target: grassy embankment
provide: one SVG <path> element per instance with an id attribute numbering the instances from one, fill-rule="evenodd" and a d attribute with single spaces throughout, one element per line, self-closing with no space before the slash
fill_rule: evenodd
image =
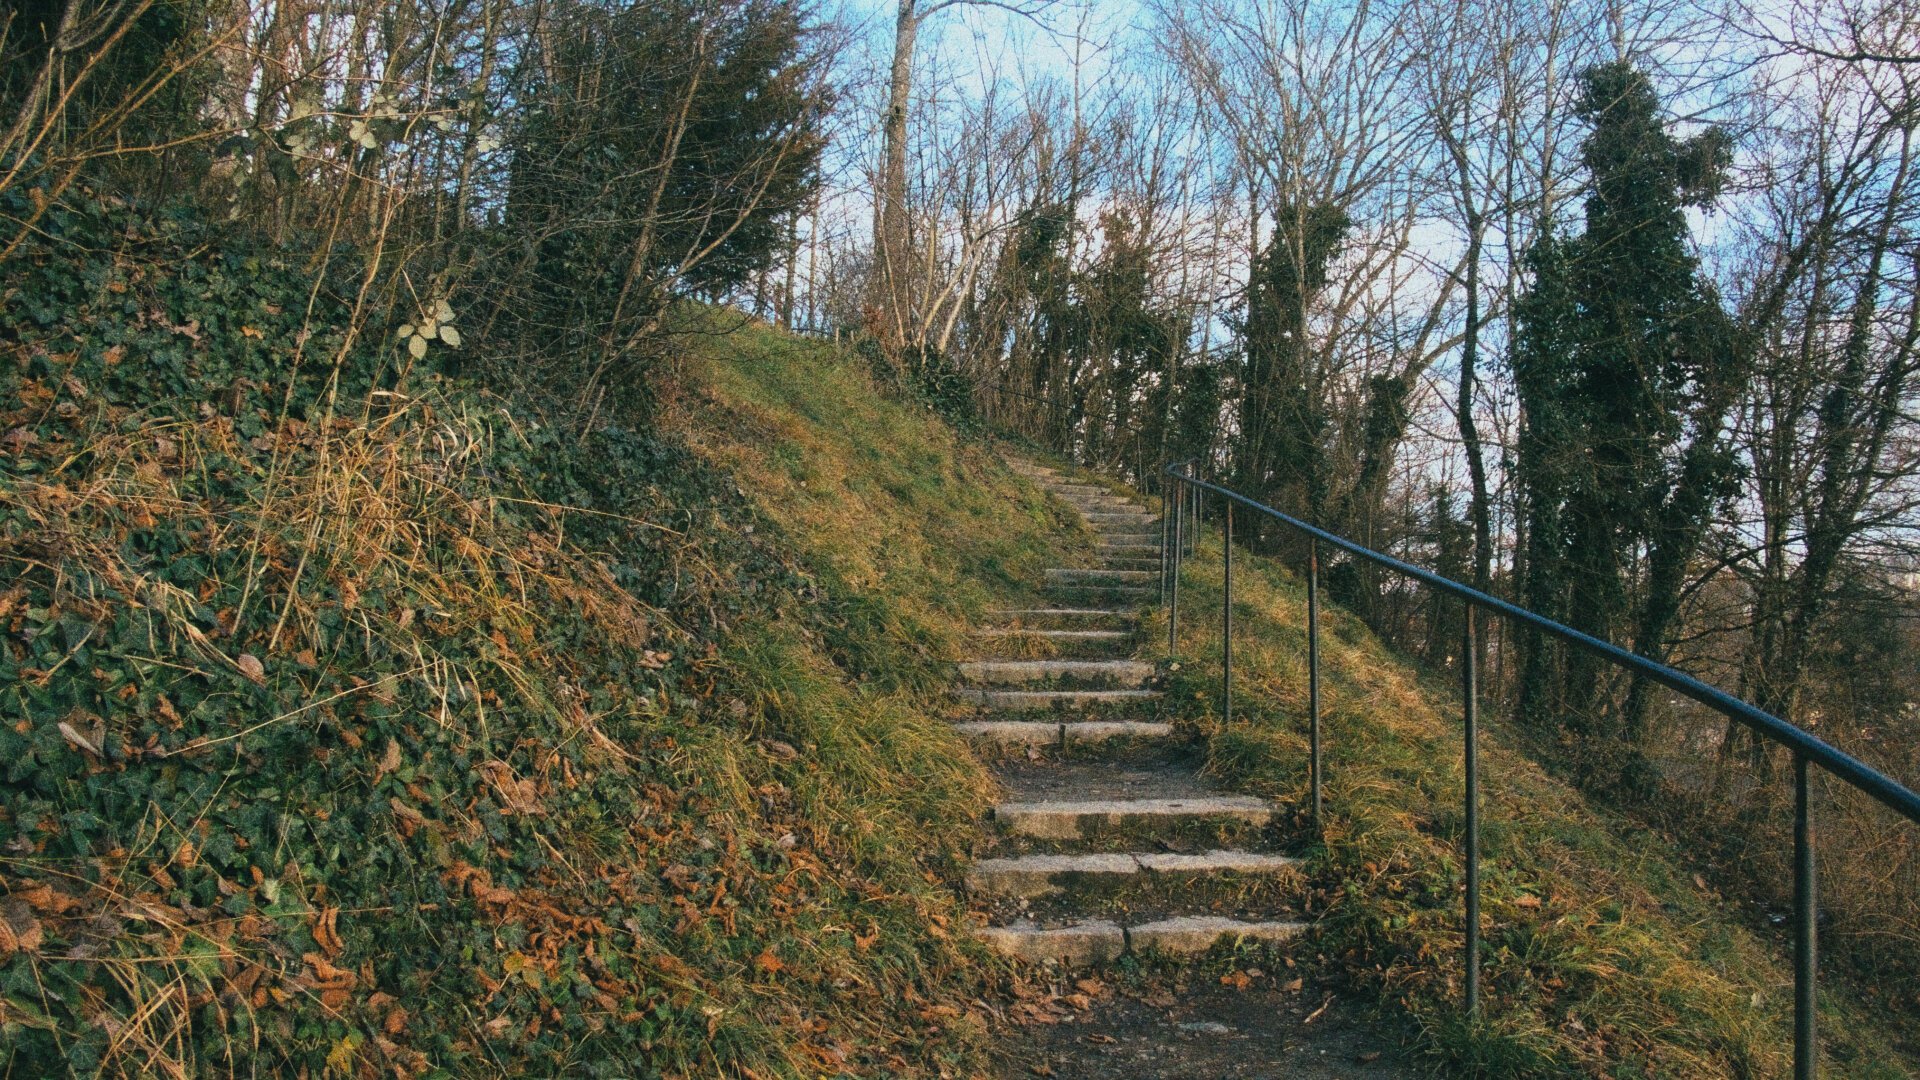
<path id="1" fill-rule="evenodd" d="M 10 1075 L 787 1076 L 968 1073 L 980 1059 L 981 1025 L 966 1010 L 995 969 L 964 944 L 947 878 L 988 785 L 933 711 L 967 617 L 1040 566 L 1058 520 L 986 455 L 913 409 L 879 402 L 865 374 L 825 348 L 755 331 L 709 341 L 665 427 L 645 436 L 610 428 L 583 439 L 464 383 L 393 370 L 405 361 L 346 334 L 353 313 L 294 267 L 213 248 L 118 210 L 60 216 L 43 246 L 6 267 L 0 372 L 0 907 L 0 1072 Z"/>
<path id="2" fill-rule="evenodd" d="M 1358 619 L 1324 604 L 1321 642 L 1327 829 L 1309 864 L 1320 928 L 1311 946 L 1327 973 L 1377 995 L 1390 1010 L 1412 1016 L 1427 1050 L 1454 1076 L 1776 1077 L 1790 1075 L 1792 982 L 1785 934 L 1756 933 L 1751 915 L 1688 872 L 1682 843 L 1604 812 L 1528 757 L 1497 718 L 1488 726 L 1483 745 L 1484 1024 L 1471 1026 L 1461 1018 L 1462 872 L 1456 854 L 1463 821 L 1463 773 L 1458 688 L 1382 645 Z M 1270 559 L 1242 556 L 1235 565 L 1235 717 L 1223 730 L 1218 718 L 1220 538 L 1210 531 L 1183 576 L 1181 668 L 1173 678 L 1174 707 L 1207 736 L 1209 769 L 1225 782 L 1304 810 L 1306 788 L 1306 605 L 1303 581 Z M 1821 998 L 1827 1075 L 1875 1079 L 1914 1075 L 1916 1047 L 1888 1020 L 1831 991 Z"/>

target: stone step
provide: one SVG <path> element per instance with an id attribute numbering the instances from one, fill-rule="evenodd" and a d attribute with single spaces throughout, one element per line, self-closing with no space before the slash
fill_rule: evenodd
<path id="1" fill-rule="evenodd" d="M 1082 516 L 1085 520 L 1097 526 L 1139 525 L 1153 527 L 1157 530 L 1158 517 L 1145 511 L 1129 512 L 1115 512 L 1111 511 L 1089 512 L 1082 511 Z"/>
<path id="2" fill-rule="evenodd" d="M 1131 608 L 1146 605 L 1159 599 L 1158 581 L 1146 585 L 1120 585 L 1089 582 L 1048 582 L 1043 589 L 1047 596 L 1064 604 L 1094 604 L 1119 605 Z"/>
<path id="3" fill-rule="evenodd" d="M 976 629 L 976 635 L 993 637 L 1024 636 L 1061 644 L 1082 643 L 1124 642 L 1135 636 L 1129 631 L 1117 630 L 1033 629 L 988 627 Z"/>
<path id="4" fill-rule="evenodd" d="M 959 688 L 954 692 L 962 699 L 1001 710 L 1042 710 L 1054 708 L 1083 709 L 1103 706 L 1147 703 L 1160 699 L 1161 691 L 1138 689 L 1063 690 L 1020 691 Z"/>
<path id="5" fill-rule="evenodd" d="M 955 729 L 969 740 L 1007 747 L 1095 745 L 1113 740 L 1167 740 L 1173 738 L 1174 730 L 1172 724 L 1135 721 L 1036 722 L 1030 721 L 978 721 L 954 724 Z"/>
<path id="6" fill-rule="evenodd" d="M 1153 541 L 1111 541 L 1103 540 L 1097 542 L 1095 552 L 1101 555 L 1111 555 L 1137 553 L 1143 556 L 1148 556 L 1159 559 L 1161 551 L 1161 545 L 1156 537 Z"/>
<path id="7" fill-rule="evenodd" d="M 993 617 L 1005 620 L 1012 624 L 1009 629 L 1035 630 L 1046 629 L 1131 629 L 1138 624 L 1137 614 L 1129 609 L 1083 606 L 1057 606 L 1048 608 L 1000 609 L 990 612 Z"/>
<path id="8" fill-rule="evenodd" d="M 1195 854 L 1165 853 L 1120 853 L 1042 854 L 977 860 L 968 871 L 965 879 L 968 892 L 979 896 L 1029 899 L 1057 894 L 1076 884 L 1124 884 L 1159 875 L 1175 875 L 1186 879 L 1226 875 L 1267 877 L 1299 873 L 1300 860 L 1289 856 L 1234 850 L 1224 850 Z"/>
<path id="9" fill-rule="evenodd" d="M 1094 497 L 1114 495 L 1110 490 L 1100 485 L 1072 482 L 1050 482 L 1043 485 L 1049 493 L 1062 497 L 1073 496 Z"/>
<path id="10" fill-rule="evenodd" d="M 1155 666 L 1147 662 L 1123 659 L 1103 660 L 1044 659 L 1040 660 L 994 660 L 965 662 L 957 665 L 962 679 L 975 684 L 1011 685 L 1070 681 L 1124 687 L 1139 687 L 1155 675 Z"/>
<path id="11" fill-rule="evenodd" d="M 1051 659 L 1123 659 L 1131 656 L 1136 633 L 1129 629 L 1028 629 L 1012 627 L 987 627 L 974 630 L 974 636 L 982 645 L 983 655 L 1008 658 Z"/>
<path id="12" fill-rule="evenodd" d="M 1148 547 L 1158 550 L 1161 545 L 1159 532 L 1118 532 L 1096 531 L 1096 551 L 1101 552 L 1111 550 L 1117 545 L 1135 548 Z"/>
<path id="13" fill-rule="evenodd" d="M 1091 967 L 1119 959 L 1127 950 L 1127 941 L 1124 929 L 1116 923 L 1106 920 L 1091 920 L 1067 926 L 1044 928 L 1030 921 L 1003 926 L 979 927 L 973 932 L 976 939 L 1002 955 L 1033 962 L 1053 961 L 1071 967 Z"/>
<path id="14" fill-rule="evenodd" d="M 1048 584 L 1102 585 L 1144 584 L 1156 581 L 1158 576 L 1154 571 L 1138 570 L 1123 570 L 1096 568 L 1051 568 L 1043 571 Z"/>
<path id="15" fill-rule="evenodd" d="M 1137 597 L 1160 595 L 1160 576 L 1150 571 L 1120 571 L 1132 575 L 1146 574 L 1146 580 L 1045 580 L 1040 584 L 1049 599 L 1062 601 L 1062 605 L 1098 605 L 1112 601 L 1130 608 Z M 1061 594 L 1086 594 L 1075 599 Z"/>
<path id="16" fill-rule="evenodd" d="M 1305 922 L 1240 920 L 1219 916 L 1181 916 L 1126 926 L 1107 920 L 1091 920 L 1058 927 L 1045 927 L 1030 921 L 975 929 L 975 938 L 1003 955 L 1033 962 L 1054 961 L 1070 967 L 1089 967 L 1109 962 L 1129 953 L 1155 953 L 1174 956 L 1200 955 L 1221 942 L 1253 942 L 1277 946 L 1307 933 L 1311 926 Z"/>
<path id="17" fill-rule="evenodd" d="M 994 807 L 993 818 L 1012 835 L 1051 840 L 1083 839 L 1103 831 L 1143 829 L 1167 829 L 1195 823 L 1219 822 L 1264 825 L 1273 820 L 1276 812 L 1270 804 L 1256 797 L 1240 795 L 1216 795 L 1203 797 L 1009 802 Z"/>

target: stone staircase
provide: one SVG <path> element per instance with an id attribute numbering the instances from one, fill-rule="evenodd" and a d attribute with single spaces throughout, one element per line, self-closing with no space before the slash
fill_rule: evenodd
<path id="1" fill-rule="evenodd" d="M 1093 567 L 1046 569 L 1041 591 L 1055 606 L 999 611 L 978 633 L 986 656 L 960 665 L 956 695 L 975 715 L 957 726 L 992 760 L 1009 797 L 994 809 L 989 849 L 968 872 L 966 886 L 982 940 L 1008 955 L 1080 966 L 1101 964 L 1128 953 L 1201 954 L 1225 939 L 1283 943 L 1306 929 L 1291 913 L 1301 883 L 1297 861 L 1283 851 L 1284 833 L 1275 808 L 1260 799 L 1216 791 L 1198 773 L 1190 745 L 1161 714 L 1158 666 L 1136 657 L 1140 611 L 1158 602 L 1161 531 L 1156 516 L 1102 485 L 1080 481 L 1049 468 L 1016 461 L 1010 465 L 1077 510 L 1098 537 Z"/>

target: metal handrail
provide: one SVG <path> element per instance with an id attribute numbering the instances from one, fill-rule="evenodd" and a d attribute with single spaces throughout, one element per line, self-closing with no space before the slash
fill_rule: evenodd
<path id="1" fill-rule="evenodd" d="M 1465 1004 L 1470 1016 L 1478 1015 L 1480 978 L 1479 797 L 1477 686 L 1474 608 L 1482 608 L 1597 655 L 1702 704 L 1791 750 L 1795 761 L 1795 1078 L 1812 1080 L 1818 1067 L 1815 1027 L 1817 961 L 1814 839 L 1809 780 L 1811 765 L 1823 769 L 1912 822 L 1920 824 L 1920 795 L 1870 766 L 1787 721 L 1682 672 L 1448 578 L 1374 550 L 1289 515 L 1228 488 L 1199 479 L 1191 462 L 1164 466 L 1163 498 L 1174 519 L 1167 527 L 1175 543 L 1163 546 L 1163 575 L 1169 582 L 1169 653 L 1177 647 L 1179 566 L 1200 513 L 1196 498 L 1204 491 L 1223 499 L 1222 718 L 1231 718 L 1231 596 L 1233 508 L 1239 506 L 1279 521 L 1308 538 L 1309 781 L 1312 819 L 1317 834 L 1321 822 L 1322 786 L 1319 691 L 1318 592 L 1319 547 L 1322 543 L 1406 576 L 1466 603 L 1462 661 L 1465 786 Z"/>

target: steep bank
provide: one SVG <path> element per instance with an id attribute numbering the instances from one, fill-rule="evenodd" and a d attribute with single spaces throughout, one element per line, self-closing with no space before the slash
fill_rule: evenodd
<path id="1" fill-rule="evenodd" d="M 644 435 L 608 427 L 585 437 L 472 386 L 415 372 L 400 382 L 385 353 L 350 337 L 351 311 L 297 269 L 105 208 L 56 220 L 45 246 L 10 265 L 0 375 L 0 715 L 6 782 L 0 790 L 0 1022 L 10 1074 L 811 1075 L 844 1070 L 929 1076 L 977 1061 L 978 1025 L 965 1012 L 986 971 L 962 945 L 947 874 L 985 786 L 981 772 L 915 697 L 942 661 L 952 607 L 986 602 L 996 564 L 1036 560 L 1052 522 L 1038 497 L 929 418 L 874 401 L 871 384 L 824 349 L 754 332 L 714 340 L 709 414 Z M 797 493 L 813 450 L 862 414 L 879 427 L 823 452 L 859 461 L 843 550 L 794 542 L 832 524 Z M 1009 530 L 1008 506 L 1032 523 Z"/>

